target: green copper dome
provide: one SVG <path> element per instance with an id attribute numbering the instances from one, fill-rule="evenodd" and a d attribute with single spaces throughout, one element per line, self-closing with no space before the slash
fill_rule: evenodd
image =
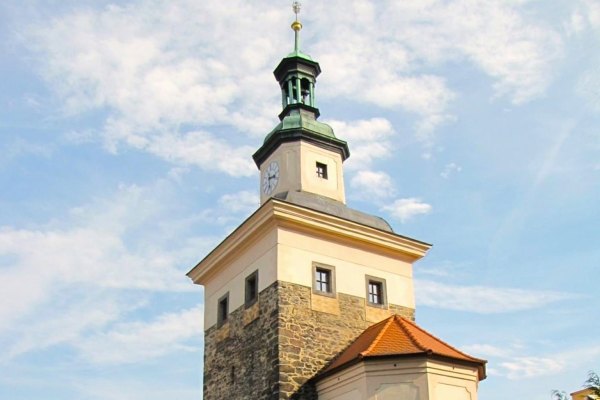
<path id="1" fill-rule="evenodd" d="M 296 130 L 300 129 L 305 131 L 309 131 L 318 135 L 329 138 L 336 138 L 331 126 L 316 120 L 314 117 L 305 115 L 301 112 L 286 115 L 281 122 L 267 135 L 264 141 L 265 143 L 269 141 L 271 137 L 282 131 L 292 130 Z"/>
<path id="2" fill-rule="evenodd" d="M 304 53 L 299 50 L 294 50 L 294 51 L 288 54 L 285 58 L 292 58 L 296 57 L 304 59 L 310 61 L 314 62 L 314 61 L 309 55 Z"/>
<path id="3" fill-rule="evenodd" d="M 303 25 L 296 19 L 291 26 L 295 33 L 295 43 L 294 50 L 281 60 L 273 72 L 275 77 L 279 83 L 282 97 L 282 111 L 279 115 L 280 122 L 265 138 L 262 146 L 254 153 L 253 158 L 257 166 L 261 165 L 281 144 L 302 141 L 339 154 L 343 161 L 350 155 L 347 143 L 336 137 L 331 126 L 317 120 L 320 114 L 315 98 L 315 90 L 316 78 L 322 72 L 319 64 L 308 55 L 300 51 L 299 40 L 299 33 Z M 299 9 L 297 3 L 294 2 L 296 14 Z"/>

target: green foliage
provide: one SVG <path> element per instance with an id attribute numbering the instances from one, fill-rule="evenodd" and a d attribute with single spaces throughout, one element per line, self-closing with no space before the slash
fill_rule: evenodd
<path id="1" fill-rule="evenodd" d="M 587 389 L 592 389 L 593 393 L 597 396 L 600 396 L 600 378 L 597 373 L 593 371 L 589 371 L 588 373 L 588 377 L 583 386 Z"/>
<path id="2" fill-rule="evenodd" d="M 600 378 L 598 374 L 593 371 L 589 371 L 587 379 L 584 383 L 583 387 L 587 389 L 591 389 L 593 394 L 600 398 Z M 553 390 L 551 394 L 552 396 L 552 400 L 569 400 L 570 398 L 565 391 Z"/>
<path id="3" fill-rule="evenodd" d="M 552 400 L 569 400 L 569 398 L 566 392 L 562 391 L 554 390 L 552 392 Z"/>

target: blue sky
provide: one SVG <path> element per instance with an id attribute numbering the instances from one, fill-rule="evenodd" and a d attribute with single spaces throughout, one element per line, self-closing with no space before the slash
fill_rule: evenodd
<path id="1" fill-rule="evenodd" d="M 110 2 L 98 1 L 5 1 L 0 5 L 0 289 L 0 399 L 198 399 L 201 395 L 203 293 L 184 274 L 258 206 L 258 173 L 250 156 L 277 122 L 281 102 L 272 70 L 293 45 L 291 5 L 284 1 L 190 0 Z M 488 359 L 488 379 L 480 384 L 480 399 L 549 399 L 551 389 L 578 390 L 590 368 L 600 372 L 600 302 L 597 295 L 600 260 L 600 2 L 596 0 L 544 1 L 524 0 L 304 1 L 302 49 L 319 61 L 323 70 L 315 90 L 322 117 L 350 147 L 351 156 L 344 166 L 348 203 L 352 207 L 387 218 L 398 233 L 435 244 L 427 257 L 415 266 L 418 324 L 472 355 Z"/>

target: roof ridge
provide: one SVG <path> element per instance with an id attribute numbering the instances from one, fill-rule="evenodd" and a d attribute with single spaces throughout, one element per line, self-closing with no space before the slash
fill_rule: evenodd
<path id="1" fill-rule="evenodd" d="M 476 358 L 470 355 L 465 353 L 453 346 L 446 342 L 429 332 L 420 327 L 414 322 L 399 316 L 402 320 L 409 323 L 414 327 L 426 335 L 431 337 L 455 351 L 464 356 L 472 360 L 480 361 L 484 361 L 484 360 Z M 415 339 L 416 344 L 425 351 L 433 351 L 433 349 L 428 349 Z M 413 335 L 409 332 L 407 332 L 412 339 Z"/>
<path id="2" fill-rule="evenodd" d="M 427 346 L 422 345 L 412 333 L 404 326 L 403 322 L 408 321 L 408 320 L 396 314 L 395 313 L 395 318 L 397 321 L 397 323 L 402 330 L 411 340 L 416 346 L 416 347 L 425 352 L 430 350 L 432 350 L 425 347 Z M 416 327 L 416 324 L 412 324 L 415 325 Z"/>
<path id="3" fill-rule="evenodd" d="M 361 357 L 362 356 L 369 354 L 373 349 L 379 342 L 383 336 L 389 326 L 393 320 L 393 316 L 392 316 L 376 324 L 371 327 L 372 328 L 380 324 L 381 324 L 385 325 L 383 327 L 369 346 L 368 348 L 363 351 L 359 353 Z"/>

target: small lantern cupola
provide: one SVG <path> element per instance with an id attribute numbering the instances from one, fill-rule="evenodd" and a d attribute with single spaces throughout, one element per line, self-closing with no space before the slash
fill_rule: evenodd
<path id="1" fill-rule="evenodd" d="M 294 51 L 282 60 L 275 70 L 274 74 L 280 85 L 282 94 L 282 105 L 283 111 L 279 116 L 281 120 L 293 109 L 297 109 L 301 108 L 313 114 L 314 118 L 318 118 L 319 112 L 316 106 L 315 97 L 315 89 L 316 77 L 320 74 L 321 70 L 319 64 L 308 55 L 301 52 L 300 47 L 300 32 L 302 25 L 298 18 L 298 14 L 300 10 L 300 4 L 294 1 L 293 8 L 297 17 L 291 26 L 295 33 L 295 40 Z"/>

